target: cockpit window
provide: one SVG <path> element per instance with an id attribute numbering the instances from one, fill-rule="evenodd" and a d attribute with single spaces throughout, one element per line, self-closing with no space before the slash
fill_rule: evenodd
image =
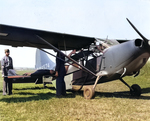
<path id="1" fill-rule="evenodd" d="M 95 38 L 97 42 L 98 42 L 102 43 L 100 42 L 106 43 L 109 47 L 115 45 L 119 44 L 119 42 L 117 40 L 113 39 L 109 40 L 111 39 L 105 39 Z"/>
<path id="2" fill-rule="evenodd" d="M 99 56 L 104 53 L 105 50 L 110 47 L 116 45 L 120 43 L 118 41 L 114 39 L 114 40 L 107 39 L 103 39 L 95 38 L 95 43 L 92 43 L 90 46 L 89 50 L 92 51 L 93 51 L 93 55 L 95 56 Z"/>

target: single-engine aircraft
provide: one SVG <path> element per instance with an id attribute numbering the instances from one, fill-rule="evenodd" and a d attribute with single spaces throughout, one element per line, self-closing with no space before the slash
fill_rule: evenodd
<path id="1" fill-rule="evenodd" d="M 102 39 L 92 37 L 88 37 L 72 35 L 38 30 L 24 28 L 5 25 L 0 25 L 0 44 L 6 45 L 10 45 L 14 47 L 22 46 L 35 47 L 40 49 L 48 53 L 47 51 L 43 50 L 43 48 L 52 49 L 63 54 L 68 60 L 63 60 L 70 65 L 66 75 L 72 75 L 70 78 L 72 82 L 72 88 L 78 90 L 84 88 L 83 94 L 86 99 L 90 99 L 94 97 L 95 89 L 96 85 L 98 84 L 107 82 L 119 79 L 122 82 L 129 87 L 131 95 L 136 96 L 141 96 L 141 89 L 139 85 L 135 84 L 129 86 L 123 79 L 123 77 L 132 75 L 136 76 L 140 73 L 140 69 L 145 65 L 147 61 L 150 56 L 150 41 L 141 34 L 131 22 L 127 19 L 129 23 L 133 28 L 140 36 L 143 39 L 136 39 L 128 41 L 129 40 L 118 40 Z M 70 57 L 61 52 L 63 51 L 72 50 L 75 49 L 79 52 L 74 55 Z M 103 44 L 104 43 L 108 45 L 102 52 L 102 46 L 105 45 L 100 43 L 103 40 Z M 116 42 L 120 42 L 120 44 Z M 99 44 L 94 43 L 99 43 Z"/>

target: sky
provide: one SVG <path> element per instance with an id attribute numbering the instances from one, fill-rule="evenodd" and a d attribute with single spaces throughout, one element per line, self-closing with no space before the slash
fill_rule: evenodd
<path id="1" fill-rule="evenodd" d="M 85 36 L 102 38 L 117 39 L 133 39 L 140 38 L 138 34 L 134 31 L 125 18 L 128 18 L 138 29 L 145 37 L 150 39 L 150 0 L 0 0 L 0 24 L 2 24 L 22 27 L 50 31 Z M 9 46 L 0 45 L 0 60 L 4 55 L 4 49 L 10 49 L 10 55 L 13 59 L 14 67 L 28 67 L 33 68 L 35 65 L 35 54 L 36 48 L 18 47 L 16 48 Z M 55 62 L 55 58 L 49 57 Z M 47 51 L 53 52 L 51 49 Z"/>

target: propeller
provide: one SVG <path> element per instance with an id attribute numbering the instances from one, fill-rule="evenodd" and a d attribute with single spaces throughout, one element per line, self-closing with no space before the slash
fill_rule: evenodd
<path id="1" fill-rule="evenodd" d="M 136 27 L 132 24 L 128 18 L 126 18 L 129 23 L 133 28 L 141 37 L 146 44 L 147 46 L 148 44 L 148 48 L 150 43 L 149 40 L 140 33 Z"/>

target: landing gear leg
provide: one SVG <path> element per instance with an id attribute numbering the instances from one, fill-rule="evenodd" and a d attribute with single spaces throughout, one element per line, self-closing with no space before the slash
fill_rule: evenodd
<path id="1" fill-rule="evenodd" d="M 125 85 L 129 87 L 130 91 L 130 94 L 133 96 L 140 96 L 141 94 L 141 89 L 139 85 L 135 84 L 134 84 L 130 87 L 121 77 L 120 81 L 124 83 Z"/>
<path id="2" fill-rule="evenodd" d="M 85 99 L 90 99 L 94 98 L 95 92 L 95 88 L 97 84 L 100 77 L 101 76 L 97 76 L 95 83 L 93 86 L 86 86 L 84 89 L 84 90 L 83 94 Z"/>
<path id="3" fill-rule="evenodd" d="M 120 77 L 120 81 L 124 83 L 128 88 L 129 86 L 130 91 L 131 90 L 133 89 L 121 78 Z"/>
<path id="4" fill-rule="evenodd" d="M 46 87 L 46 83 L 44 81 L 43 85 L 45 89 Z"/>

